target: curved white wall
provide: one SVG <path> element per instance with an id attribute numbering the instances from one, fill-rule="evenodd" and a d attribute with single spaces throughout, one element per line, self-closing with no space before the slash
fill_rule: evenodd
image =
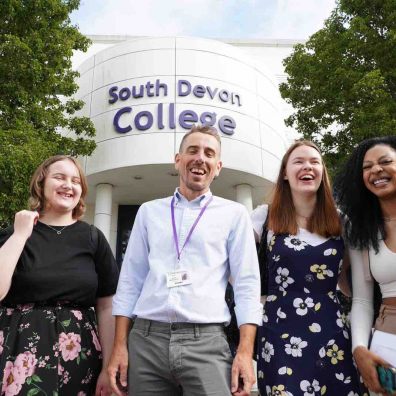
<path id="1" fill-rule="evenodd" d="M 188 130 L 179 126 L 178 117 L 183 110 L 192 110 L 199 115 L 205 112 L 215 112 L 218 119 L 224 116 L 232 117 L 236 125 L 233 135 L 222 134 L 222 156 L 225 169 L 258 177 L 270 182 L 274 180 L 287 143 L 283 135 L 284 127 L 280 111 L 281 100 L 274 77 L 261 65 L 257 65 L 236 47 L 212 40 L 191 38 L 143 38 L 126 42 L 107 48 L 84 62 L 79 69 L 80 75 L 78 97 L 86 102 L 82 114 L 90 117 L 95 124 L 97 148 L 92 156 L 86 159 L 86 172 L 89 177 L 120 168 L 159 164 L 172 164 L 182 135 Z M 167 86 L 167 96 L 163 87 L 158 90 L 158 96 L 147 96 L 109 103 L 109 88 L 117 86 L 118 90 L 150 82 L 154 84 L 157 80 Z M 212 100 L 207 90 L 202 98 L 192 94 L 180 96 L 177 88 L 179 79 L 187 81 L 193 86 L 198 85 L 211 88 L 212 94 L 217 87 L 217 93 Z M 133 123 L 134 116 L 141 111 L 148 111 L 153 114 L 153 127 L 140 132 Z M 127 133 L 117 133 L 113 124 L 115 113 L 123 107 L 131 107 L 133 112 L 123 114 L 119 121 L 121 128 L 131 124 L 132 130 Z M 233 92 L 234 103 L 222 101 L 217 94 L 222 90 Z M 162 104 L 164 129 L 158 129 L 158 104 Z M 171 128 L 167 112 L 174 105 L 175 129 Z M 146 124 L 147 118 L 142 116 L 141 122 Z M 226 95 L 223 91 L 223 100 Z"/>

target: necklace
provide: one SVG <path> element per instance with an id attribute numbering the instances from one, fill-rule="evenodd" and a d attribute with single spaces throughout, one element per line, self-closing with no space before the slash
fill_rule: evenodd
<path id="1" fill-rule="evenodd" d="M 63 227 L 60 229 L 56 229 L 53 227 L 45 223 L 42 224 L 44 224 L 48 227 L 54 231 L 59 235 L 60 235 L 65 228 L 69 226 L 70 225 L 67 225 Z"/>

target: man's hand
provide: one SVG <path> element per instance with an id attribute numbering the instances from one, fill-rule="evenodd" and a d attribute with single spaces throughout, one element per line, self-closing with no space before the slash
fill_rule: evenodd
<path id="1" fill-rule="evenodd" d="M 108 365 L 107 372 L 110 380 L 110 384 L 113 391 L 117 396 L 126 396 L 127 381 L 128 361 L 128 351 L 126 345 L 123 346 L 115 345 Z"/>
<path id="2" fill-rule="evenodd" d="M 233 362 L 231 374 L 231 393 L 235 396 L 249 396 L 253 385 L 256 381 L 253 366 L 253 349 L 257 327 L 251 324 L 244 324 L 239 327 L 240 333 L 240 340 L 237 352 Z"/>
<path id="3" fill-rule="evenodd" d="M 251 389 L 256 381 L 254 372 L 252 358 L 252 354 L 248 353 L 238 352 L 235 357 L 233 362 L 232 369 L 232 374 L 231 391 L 234 396 L 246 396 L 250 395 Z"/>

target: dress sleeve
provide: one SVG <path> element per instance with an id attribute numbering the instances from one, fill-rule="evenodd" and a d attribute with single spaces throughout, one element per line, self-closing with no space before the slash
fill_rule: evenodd
<path id="1" fill-rule="evenodd" d="M 95 262 L 96 271 L 98 276 L 98 284 L 97 297 L 102 297 L 111 296 L 115 294 L 117 286 L 119 274 L 119 270 L 109 244 L 104 235 L 99 229 L 97 229 L 98 235 L 97 249 L 94 256 Z"/>
<path id="2" fill-rule="evenodd" d="M 352 346 L 352 351 L 358 346 L 368 347 L 369 340 L 372 328 L 374 312 L 373 304 L 374 292 L 374 281 L 366 279 L 365 278 L 363 267 L 363 255 L 368 253 L 349 248 L 349 255 L 351 263 L 352 276 L 353 294 L 351 316 Z"/>
<path id="3" fill-rule="evenodd" d="M 259 243 L 260 241 L 263 229 L 263 225 L 267 217 L 268 213 L 268 205 L 264 204 L 266 205 L 261 205 L 256 208 L 251 214 L 251 219 L 253 226 L 255 237 L 256 242 Z"/>

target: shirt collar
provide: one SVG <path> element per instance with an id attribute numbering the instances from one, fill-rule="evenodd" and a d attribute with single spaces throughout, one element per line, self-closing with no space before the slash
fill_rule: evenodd
<path id="1" fill-rule="evenodd" d="M 199 196 L 193 200 L 192 201 L 188 201 L 180 192 L 178 187 L 177 187 L 174 194 L 176 204 L 183 203 L 187 203 L 193 206 L 198 206 L 203 207 L 210 198 L 212 195 L 211 191 L 209 190 L 205 193 Z"/>

